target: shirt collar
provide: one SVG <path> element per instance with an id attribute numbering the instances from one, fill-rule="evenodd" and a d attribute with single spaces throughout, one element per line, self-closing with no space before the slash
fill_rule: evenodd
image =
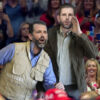
<path id="1" fill-rule="evenodd" d="M 66 37 L 67 36 L 72 32 L 70 31 L 69 31 L 65 33 L 63 32 L 61 28 L 60 26 L 60 31 L 59 29 L 58 34 L 62 35 L 64 38 L 66 33 Z"/>
<path id="2" fill-rule="evenodd" d="M 32 56 L 34 57 L 34 53 L 33 50 L 34 46 L 34 42 L 31 41 L 30 46 L 30 51 Z M 42 49 L 38 55 L 39 57 L 41 53 L 41 51 L 44 49 Z"/>

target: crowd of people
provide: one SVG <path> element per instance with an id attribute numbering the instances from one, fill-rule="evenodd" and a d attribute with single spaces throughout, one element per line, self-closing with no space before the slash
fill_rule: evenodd
<path id="1" fill-rule="evenodd" d="M 100 44 L 100 0 L 0 0 L 0 100 L 99 100 L 100 98 Z"/>

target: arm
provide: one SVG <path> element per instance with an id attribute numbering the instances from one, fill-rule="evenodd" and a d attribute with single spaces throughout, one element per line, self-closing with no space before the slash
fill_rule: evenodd
<path id="1" fill-rule="evenodd" d="M 44 74 L 44 84 L 43 84 L 45 89 L 47 90 L 51 88 L 54 88 L 54 84 L 56 83 L 56 79 L 55 75 L 53 71 L 51 60 L 50 61 L 49 66 L 46 70 Z"/>
<path id="2" fill-rule="evenodd" d="M 12 60 L 12 59 L 14 55 L 15 49 L 15 45 L 13 44 L 11 44 L 7 46 L 0 50 L 0 65 L 3 65 Z"/>
<path id="3" fill-rule="evenodd" d="M 7 14 L 3 14 L 3 20 L 5 20 L 7 24 L 7 33 L 8 37 L 13 37 L 14 33 L 13 34 L 13 29 L 11 25 L 10 20 Z"/>
<path id="4" fill-rule="evenodd" d="M 76 17 L 73 17 L 72 21 L 73 25 L 72 31 L 75 38 L 76 39 L 74 39 L 76 43 L 82 50 L 84 54 L 84 56 L 88 57 L 89 58 L 96 58 L 97 54 L 98 56 L 98 51 L 94 44 L 91 42 L 85 34 L 83 34 L 80 28 L 79 23 Z"/>
<path id="5" fill-rule="evenodd" d="M 56 88 L 64 90 L 65 89 L 63 84 L 61 82 L 57 83 L 56 84 L 56 79 L 55 75 L 53 71 L 51 60 L 50 59 L 49 67 L 47 68 L 45 73 L 44 74 L 44 86 L 45 90 L 47 90 L 51 88 Z"/>
<path id="6" fill-rule="evenodd" d="M 19 3 L 22 9 L 22 11 L 26 13 L 27 11 L 27 7 L 26 0 L 19 0 Z"/>
<path id="7" fill-rule="evenodd" d="M 78 45 L 81 45 L 82 49 L 83 47 L 84 56 L 88 57 L 89 58 L 96 58 L 96 57 L 98 54 L 98 50 L 95 45 L 91 42 L 85 34 L 83 34 L 79 37 L 79 41 L 76 41 L 80 44 Z M 79 42 L 80 40 L 80 43 Z"/>

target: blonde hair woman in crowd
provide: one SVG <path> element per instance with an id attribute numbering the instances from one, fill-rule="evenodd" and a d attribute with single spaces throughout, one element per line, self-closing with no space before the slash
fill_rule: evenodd
<path id="1" fill-rule="evenodd" d="M 100 71 L 99 66 L 99 64 L 97 60 L 93 58 L 92 58 L 88 60 L 87 60 L 85 68 L 86 68 L 86 77 L 87 87 L 87 91 L 96 91 L 99 95 L 100 93 L 100 76 L 99 78 L 100 74 L 99 69 Z"/>

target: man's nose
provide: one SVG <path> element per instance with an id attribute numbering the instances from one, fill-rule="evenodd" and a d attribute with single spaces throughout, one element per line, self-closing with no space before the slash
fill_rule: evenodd
<path id="1" fill-rule="evenodd" d="M 70 16 L 66 15 L 66 19 L 69 19 L 69 17 Z"/>

